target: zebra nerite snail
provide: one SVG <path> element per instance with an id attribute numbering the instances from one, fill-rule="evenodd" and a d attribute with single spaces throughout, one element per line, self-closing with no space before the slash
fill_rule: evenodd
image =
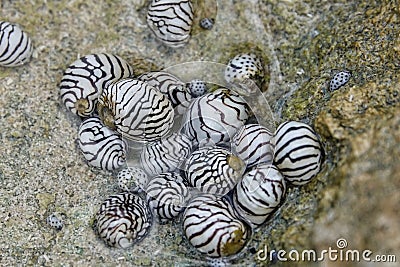
<path id="1" fill-rule="evenodd" d="M 132 193 L 124 192 L 108 197 L 101 205 L 99 210 L 96 215 L 95 222 L 95 229 L 99 236 L 109 245 L 115 247 L 126 248 L 131 246 L 145 237 L 149 231 L 152 224 L 152 216 L 148 206 L 142 198 Z"/>
<path id="2" fill-rule="evenodd" d="M 22 30 L 18 25 L 8 22 L 4 21 L 0 21 L 0 66 L 9 67 L 13 67 L 21 65 L 29 61 L 33 51 L 32 41 L 31 40 L 27 33 Z"/>
<path id="3" fill-rule="evenodd" d="M 245 174 L 239 183 L 237 184 L 233 193 L 233 200 L 234 206 L 240 215 L 249 221 L 255 227 L 262 225 L 275 210 L 282 201 L 286 191 L 286 184 L 283 176 L 276 168 L 276 167 L 270 164 L 262 164 L 255 167 Z"/>
<path id="4" fill-rule="evenodd" d="M 140 161 L 143 168 L 149 175 L 154 176 L 161 173 L 170 172 L 174 171 L 181 166 L 190 154 L 192 149 L 192 144 L 187 136 L 183 134 L 179 133 L 173 133 L 173 134 L 165 138 L 152 142 L 150 142 L 144 145 L 140 155 Z"/>
<path id="5" fill-rule="evenodd" d="M 141 75 L 136 79 L 147 82 L 150 85 L 158 89 L 162 93 L 167 96 L 173 106 L 178 114 L 183 114 L 186 110 L 190 103 L 192 97 L 190 93 L 185 84 L 172 74 L 162 71 L 156 71 L 152 72 L 148 72 Z"/>
<path id="6" fill-rule="evenodd" d="M 189 190 L 183 179 L 179 174 L 175 173 L 162 173 L 153 178 L 147 186 L 146 191 L 147 200 L 152 211 L 156 218 L 163 222 L 164 221 L 172 219 L 179 215 L 190 196 Z"/>
<path id="7" fill-rule="evenodd" d="M 80 58 L 72 63 L 65 71 L 60 84 L 60 90 L 61 100 L 68 110 L 77 115 L 84 117 L 90 116 L 94 111 L 99 97 L 104 89 L 113 82 L 117 81 L 123 78 L 129 77 L 133 75 L 133 69 L 125 60 L 113 54 L 100 53 L 98 54 L 91 54 Z"/>
<path id="8" fill-rule="evenodd" d="M 147 23 L 157 39 L 166 45 L 172 47 L 179 47 L 184 45 L 189 41 L 191 29 L 193 22 L 194 12 L 191 0 L 153 0 L 148 8 L 147 19 Z"/>
<path id="9" fill-rule="evenodd" d="M 318 138 L 318 137 L 313 129 L 305 123 L 293 121 L 288 121 L 281 124 L 276 130 L 274 136 L 275 153 L 274 156 L 274 164 L 285 177 L 288 181 L 295 185 L 302 185 L 308 183 L 320 170 L 324 157 L 324 151 Z"/>
<path id="10" fill-rule="evenodd" d="M 235 255 L 244 247 L 251 235 L 251 231 L 248 225 L 243 221 L 238 218 L 232 207 L 225 199 L 219 198 L 213 195 L 206 194 L 197 196 L 191 199 L 183 215 L 183 232 L 190 244 L 194 246 L 198 251 L 210 257 L 227 257 Z"/>
<path id="11" fill-rule="evenodd" d="M 119 168 L 125 164 L 126 160 L 126 143 L 122 140 L 121 136 L 104 125 L 98 117 L 91 117 L 83 121 L 79 127 L 78 136 L 78 144 L 83 154 L 89 165 L 107 170 L 114 170 Z"/>
<path id="12" fill-rule="evenodd" d="M 274 150 L 272 140 L 273 134 L 265 127 L 258 124 L 247 124 L 240 128 L 239 130 L 232 139 L 232 148 L 233 152 L 245 162 L 248 168 L 261 163 L 272 163 Z"/>
<path id="13" fill-rule="evenodd" d="M 205 193 L 210 193 L 216 195 L 225 195 L 234 187 L 241 177 L 245 169 L 245 165 L 241 159 L 233 154 L 228 150 L 217 147 L 202 147 L 192 153 L 187 162 L 186 167 L 186 173 L 187 179 L 190 185 Z"/>
<path id="14" fill-rule="evenodd" d="M 188 109 L 183 119 L 183 132 L 192 139 L 194 140 L 194 145 L 216 144 L 216 145 L 228 143 L 232 137 L 240 127 L 244 125 L 249 116 L 250 110 L 245 100 L 236 93 L 230 90 L 222 88 L 194 99 Z"/>
<path id="15" fill-rule="evenodd" d="M 144 82 L 136 79 L 128 78 L 116 82 L 104 89 L 99 99 L 98 108 L 99 115 L 105 125 L 115 130 L 126 138 L 135 141 L 154 141 L 166 135 L 170 130 L 174 121 L 174 110 L 171 103 L 165 95 L 155 88 Z"/>

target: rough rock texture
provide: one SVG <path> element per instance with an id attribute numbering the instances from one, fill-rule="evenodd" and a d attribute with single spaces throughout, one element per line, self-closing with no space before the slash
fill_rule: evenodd
<path id="1" fill-rule="evenodd" d="M 398 209 L 400 202 L 400 128 L 400 15 L 397 1 L 368 1 L 256 0 L 245 1 L 223 0 L 200 0 L 195 3 L 198 9 L 193 35 L 187 46 L 176 50 L 164 46 L 155 40 L 147 26 L 145 15 L 148 0 L 103 1 L 24 1 L 0 1 L 0 19 L 18 23 L 31 35 L 35 49 L 31 62 L 18 68 L 0 68 L 0 260 L 0 265 L 72 265 L 76 266 L 99 265 L 198 265 L 205 264 L 182 237 L 178 222 L 153 227 L 151 235 L 132 249 L 122 250 L 108 248 L 96 237 L 92 228 L 93 217 L 103 199 L 117 190 L 115 174 L 88 167 L 79 152 L 75 142 L 79 120 L 68 114 L 59 101 L 58 84 L 66 67 L 81 55 L 98 52 L 117 53 L 134 66 L 136 74 L 194 60 L 224 63 L 234 54 L 251 50 L 263 58 L 267 69 L 263 91 L 271 106 L 277 123 L 289 119 L 301 120 L 314 126 L 325 144 L 327 160 L 323 170 L 310 184 L 302 187 L 290 187 L 284 202 L 269 224 L 257 231 L 240 258 L 234 261 L 238 265 L 271 265 L 268 260 L 258 259 L 257 252 L 265 248 L 278 250 L 335 249 L 338 238 L 346 238 L 349 249 L 371 250 L 374 254 L 395 254 L 400 262 L 400 221 Z M 329 80 L 339 70 L 349 70 L 353 74 L 347 84 L 334 92 L 329 92 Z M 64 220 L 64 228 L 58 232 L 46 224 L 46 216 L 56 213 Z M 204 16 L 215 17 L 216 23 L 211 31 L 201 30 L 197 22 Z M 328 266 L 343 266 L 346 262 L 326 261 L 311 264 Z M 364 261 L 359 263 L 350 262 L 348 266 L 374 266 Z M 300 266 L 310 266 L 311 262 L 296 262 Z"/>

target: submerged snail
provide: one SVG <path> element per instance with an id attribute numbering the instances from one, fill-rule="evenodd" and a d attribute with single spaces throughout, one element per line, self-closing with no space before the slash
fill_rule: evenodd
<path id="1" fill-rule="evenodd" d="M 206 193 L 210 193 L 220 195 L 224 195 L 230 191 L 237 183 L 245 170 L 245 165 L 243 161 L 226 149 L 217 147 L 203 147 L 193 152 L 187 162 L 186 169 L 187 179 L 190 185 Z"/>
<path id="2" fill-rule="evenodd" d="M 32 41 L 31 40 L 27 33 L 22 30 L 18 25 L 8 22 L 0 20 L 0 66 L 9 67 L 13 67 L 21 65 L 29 61 L 33 51 Z"/>
<path id="3" fill-rule="evenodd" d="M 250 110 L 244 99 L 236 93 L 227 89 L 219 89 L 217 90 L 194 99 L 188 109 L 183 119 L 183 132 L 193 140 L 194 145 L 198 145 L 205 140 L 216 145 L 221 144 L 228 143 L 233 135 L 235 134 L 240 127 L 244 125 L 249 116 Z"/>
<path id="4" fill-rule="evenodd" d="M 157 39 L 166 45 L 172 47 L 179 47 L 184 45 L 188 42 L 193 22 L 194 12 L 193 5 L 191 0 L 153 0 L 148 9 L 147 18 L 147 22 Z"/>
<path id="5" fill-rule="evenodd" d="M 175 110 L 177 114 L 183 114 L 186 110 L 190 103 L 192 97 L 185 84 L 172 74 L 162 71 L 156 71 L 152 72 L 148 72 L 139 76 L 137 79 L 141 80 L 146 82 L 157 89 L 162 93 L 167 96 Z"/>
<path id="6" fill-rule="evenodd" d="M 233 201 L 234 207 L 238 213 L 255 227 L 259 226 L 266 222 L 270 214 L 272 214 L 281 202 L 285 194 L 286 186 L 283 175 L 278 171 L 276 167 L 270 164 L 260 164 L 244 175 L 240 182 L 236 186 L 233 192 Z"/>
<path id="7" fill-rule="evenodd" d="M 276 130 L 274 136 L 275 151 L 274 164 L 285 177 L 285 179 L 295 185 L 302 185 L 308 183 L 320 170 L 324 156 L 324 151 L 318 138 L 314 130 L 308 125 L 302 122 L 288 121 L 281 124 Z"/>
<path id="8" fill-rule="evenodd" d="M 189 138 L 185 135 L 180 133 L 173 133 L 173 134 L 165 138 L 152 142 L 145 144 L 140 155 L 140 161 L 143 168 L 148 174 L 152 176 L 166 172 L 170 172 L 174 171 L 181 166 L 181 165 L 187 158 L 189 156 L 192 149 L 192 145 Z"/>
<path id="9" fill-rule="evenodd" d="M 197 79 L 195 79 L 191 81 L 186 85 L 192 96 L 193 97 L 198 97 L 204 95 L 208 90 L 206 83 L 204 81 Z"/>
<path id="10" fill-rule="evenodd" d="M 220 199 L 213 195 L 206 194 L 197 196 L 191 199 L 183 215 L 183 232 L 190 244 L 194 246 L 198 251 L 210 257 L 227 257 L 235 255 L 242 250 L 251 235 L 251 231 L 248 225 L 237 217 L 231 205 L 224 199 Z"/>
<path id="11" fill-rule="evenodd" d="M 272 141 L 273 134 L 265 127 L 258 124 L 248 124 L 239 129 L 239 130 L 232 139 L 232 146 L 233 152 L 245 162 L 248 169 L 260 163 L 272 163 L 273 159 L 273 154 L 274 150 L 273 146 Z"/>
<path id="12" fill-rule="evenodd" d="M 119 168 L 126 163 L 126 144 L 122 139 L 120 135 L 106 127 L 98 117 L 91 117 L 83 121 L 80 126 L 78 132 L 78 142 L 80 149 L 89 165 L 107 170 L 114 170 Z"/>
<path id="13" fill-rule="evenodd" d="M 128 78 L 114 83 L 107 87 L 102 93 L 99 99 L 98 108 L 98 112 L 105 125 L 123 135 L 123 137 L 135 141 L 154 141 L 166 135 L 170 130 L 173 125 L 174 119 L 174 110 L 171 103 L 165 95 L 155 88 L 144 82 L 136 79 Z"/>
<path id="14" fill-rule="evenodd" d="M 190 195 L 189 190 L 183 179 L 179 174 L 175 173 L 162 173 L 151 179 L 146 189 L 146 195 L 150 208 L 155 216 L 162 222 L 168 220 L 172 219 L 179 215 Z"/>
<path id="15" fill-rule="evenodd" d="M 95 110 L 98 98 L 101 94 L 105 87 L 114 82 L 123 78 L 129 77 L 133 75 L 133 69 L 125 60 L 118 56 L 112 54 L 102 53 L 97 54 L 92 54 L 84 56 L 73 62 L 64 72 L 60 85 L 60 93 L 62 102 L 67 108 L 71 112 L 82 117 L 89 117 Z"/>
<path id="16" fill-rule="evenodd" d="M 99 237 L 105 241 L 110 246 L 122 248 L 127 248 L 143 239 L 149 231 L 152 224 L 152 215 L 145 201 L 137 195 L 127 192 L 114 195 L 107 198 L 101 205 L 99 210 L 96 215 L 95 222 L 95 230 Z"/>
<path id="17" fill-rule="evenodd" d="M 117 183 L 120 190 L 124 192 L 124 191 L 129 192 L 139 192 L 143 191 L 146 187 L 148 183 L 149 179 L 145 171 L 137 167 L 126 167 L 118 172 L 117 177 Z"/>

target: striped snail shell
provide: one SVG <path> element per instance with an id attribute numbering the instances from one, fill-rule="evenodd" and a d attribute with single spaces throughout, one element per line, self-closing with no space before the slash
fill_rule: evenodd
<path id="1" fill-rule="evenodd" d="M 160 140 L 152 142 L 145 144 L 142 150 L 140 157 L 140 161 L 143 168 L 148 174 L 152 176 L 165 172 L 171 172 L 177 169 L 187 158 L 189 156 L 192 149 L 192 145 L 190 139 L 183 134 L 179 133 L 174 133 L 169 136 Z"/>
<path id="2" fill-rule="evenodd" d="M 236 186 L 233 192 L 233 205 L 237 212 L 244 218 L 250 222 L 252 226 L 257 227 L 266 222 L 270 214 L 272 214 L 281 202 L 285 194 L 286 188 L 285 180 L 283 176 L 276 167 L 270 164 L 260 164 L 244 175 L 240 182 Z"/>
<path id="3" fill-rule="evenodd" d="M 119 134 L 118 134 L 106 127 L 98 117 L 91 117 L 83 121 L 80 126 L 78 132 L 78 142 L 80 149 L 82 152 L 89 165 L 106 170 L 114 170 L 119 168 L 126 163 L 126 145 Z"/>
<path id="4" fill-rule="evenodd" d="M 127 248 L 138 242 L 144 238 L 150 230 L 152 223 L 152 215 L 146 202 L 140 196 L 127 192 L 116 194 L 109 197 L 102 203 L 99 210 L 96 215 L 95 224 L 95 230 L 99 237 L 105 241 L 110 246 L 122 248 Z"/>
<path id="5" fill-rule="evenodd" d="M 320 170 L 324 156 L 324 152 L 317 135 L 311 127 L 305 123 L 293 121 L 288 121 L 281 124 L 274 133 L 275 152 L 274 163 L 287 180 L 288 181 L 295 185 L 302 185 L 308 183 Z"/>
<path id="6" fill-rule="evenodd" d="M 190 37 L 190 33 L 193 22 L 194 13 L 192 1 L 188 0 L 153 0 L 149 7 L 147 15 L 147 22 L 150 28 L 158 39 L 167 46 L 174 47 L 180 47 L 187 43 Z"/>
<path id="7" fill-rule="evenodd" d="M 187 201 L 190 196 L 190 192 L 183 179 L 179 174 L 175 173 L 162 173 L 153 178 L 149 183 L 146 190 L 146 195 L 150 208 L 155 216 L 163 222 L 177 217 L 183 208 Z"/>
<path id="8" fill-rule="evenodd" d="M 27 33 L 22 30 L 18 25 L 14 24 L 4 21 L 0 21 L 0 66 L 9 67 L 13 67 L 21 65 L 27 62 L 30 58 L 33 52 L 33 48 L 31 40 Z"/>
<path id="9" fill-rule="evenodd" d="M 221 199 L 209 194 L 197 196 L 191 199 L 183 215 L 183 232 L 189 242 L 200 252 L 210 257 L 227 257 L 235 255 L 242 250 L 251 235 L 251 230 L 247 224 L 239 219 L 232 207 L 225 199 Z"/>
<path id="10" fill-rule="evenodd" d="M 186 110 L 190 103 L 192 97 L 185 84 L 172 74 L 162 71 L 155 71 L 153 72 L 149 72 L 141 75 L 136 79 L 146 82 L 157 89 L 162 93 L 167 96 L 178 115 L 179 114 L 183 114 Z"/>
<path id="11" fill-rule="evenodd" d="M 80 58 L 72 63 L 64 72 L 60 85 L 60 93 L 63 104 L 73 113 L 83 117 L 87 117 L 91 115 L 95 109 L 98 99 L 104 88 L 113 82 L 133 75 L 132 67 L 123 59 L 113 54 L 100 53 L 98 54 L 91 54 Z"/>
<path id="12" fill-rule="evenodd" d="M 148 183 L 149 179 L 147 175 L 144 170 L 136 167 L 127 167 L 118 172 L 117 176 L 118 186 L 121 191 L 132 192 L 139 192 L 143 191 L 146 187 Z"/>
<path id="13" fill-rule="evenodd" d="M 187 179 L 190 185 L 205 193 L 209 193 L 221 195 L 224 195 L 232 189 L 240 179 L 245 170 L 245 165 L 243 161 L 226 149 L 217 147 L 202 147 L 192 153 L 187 162 L 186 169 Z"/>
<path id="14" fill-rule="evenodd" d="M 134 141 L 154 141 L 166 135 L 170 130 L 173 125 L 174 119 L 174 110 L 170 101 L 159 91 L 145 82 L 129 78 L 114 83 L 107 87 L 102 93 L 99 99 L 98 110 L 100 118 L 103 120 L 104 124 L 112 129 L 114 129 L 125 137 Z"/>
<path id="15" fill-rule="evenodd" d="M 257 124 L 249 124 L 242 126 L 232 139 L 232 148 L 233 152 L 245 162 L 248 169 L 260 163 L 272 163 L 273 159 L 273 154 L 274 150 L 273 146 L 272 141 L 273 134 L 265 127 L 261 125 Z"/>
<path id="16" fill-rule="evenodd" d="M 217 145 L 229 142 L 232 136 L 236 133 L 238 129 L 244 125 L 249 116 L 250 110 L 244 99 L 236 93 L 227 89 L 219 89 L 213 92 L 208 93 L 193 100 L 186 113 L 183 119 L 183 124 L 182 131 L 193 140 L 195 146 L 206 140 Z"/>

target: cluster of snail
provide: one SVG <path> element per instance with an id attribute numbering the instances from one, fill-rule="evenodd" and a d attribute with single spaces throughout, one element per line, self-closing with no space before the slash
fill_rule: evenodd
<path id="1" fill-rule="evenodd" d="M 234 257 L 242 250 L 252 235 L 252 231 L 265 224 L 283 201 L 288 183 L 296 186 L 308 183 L 320 170 L 324 155 L 324 151 L 316 133 L 310 126 L 301 122 L 292 121 L 284 122 L 274 131 L 254 120 L 254 113 L 243 96 L 256 93 L 258 88 L 253 81 L 264 76 L 263 64 L 259 57 L 251 53 L 238 54 L 229 61 L 225 69 L 224 78 L 229 86 L 211 90 L 201 78 L 185 82 L 167 71 L 155 71 L 137 75 L 127 61 L 116 55 L 105 53 L 85 55 L 69 65 L 60 81 L 60 98 L 67 110 L 83 119 L 78 131 L 78 145 L 88 164 L 106 170 L 118 172 L 117 179 L 120 192 L 105 199 L 96 215 L 94 227 L 98 236 L 111 246 L 126 248 L 142 240 L 148 233 L 155 220 L 161 223 L 176 219 L 180 221 L 183 234 L 191 245 L 202 254 L 209 258 Z M 189 39 L 194 14 L 192 2 L 188 0 L 153 0 L 149 7 L 147 17 L 148 25 L 158 40 L 169 46 L 176 47 L 184 45 Z M 27 62 L 32 52 L 32 46 L 29 37 L 15 25 L 0 21 L 0 66 L 15 66 Z M 131 166 L 128 162 L 131 143 L 140 145 L 137 165 Z M 331 87 L 339 87 L 347 81 L 351 74 L 345 73 L 331 83 Z M 205 18 L 200 21 L 201 28 L 212 29 L 214 19 Z M 63 227 L 56 217 L 48 217 L 48 223 L 59 229 Z"/>
<path id="2" fill-rule="evenodd" d="M 274 132 L 254 120 L 253 112 L 241 93 L 251 94 L 255 88 L 233 85 L 263 75 L 263 66 L 260 59 L 254 54 L 240 54 L 232 58 L 226 66 L 224 76 L 229 86 L 210 90 L 208 84 L 198 79 L 186 83 L 166 71 L 156 71 L 135 75 L 132 67 L 123 59 L 115 55 L 102 53 L 84 56 L 71 64 L 66 70 L 60 84 L 61 99 L 68 110 L 84 119 L 78 130 L 78 144 L 89 165 L 116 172 L 118 184 L 121 192 L 111 196 L 104 201 L 96 215 L 95 224 L 96 233 L 110 246 L 126 248 L 143 239 L 148 233 L 154 221 L 162 223 L 179 218 L 182 225 L 183 234 L 192 246 L 208 257 L 230 257 L 240 252 L 251 236 L 253 230 L 265 224 L 284 199 L 287 181 L 295 186 L 305 184 L 319 172 L 324 154 L 318 137 L 311 127 L 301 122 L 290 121 L 281 124 Z M 136 154 L 138 165 L 127 164 L 132 142 L 140 151 Z"/>

